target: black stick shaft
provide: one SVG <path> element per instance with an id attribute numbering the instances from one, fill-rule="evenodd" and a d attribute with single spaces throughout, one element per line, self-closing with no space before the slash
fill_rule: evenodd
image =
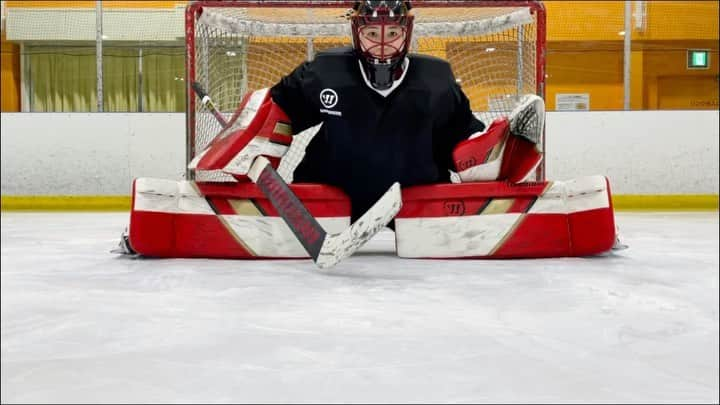
<path id="1" fill-rule="evenodd" d="M 205 107 L 213 114 L 217 121 L 221 124 L 223 128 L 226 128 L 228 124 L 224 117 L 222 115 L 217 109 L 211 99 L 206 92 L 198 82 L 192 82 L 191 86 L 198 96 Z"/>
<path id="2" fill-rule="evenodd" d="M 270 201 L 307 251 L 315 261 L 318 257 L 327 233 L 318 222 L 310 213 L 304 205 L 269 163 L 262 171 L 257 180 L 256 184 Z"/>

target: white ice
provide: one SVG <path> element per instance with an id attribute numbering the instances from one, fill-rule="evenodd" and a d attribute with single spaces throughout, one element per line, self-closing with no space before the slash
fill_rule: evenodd
<path id="1" fill-rule="evenodd" d="M 263 403 L 368 402 L 512 402 L 717 403 L 719 393 L 718 212 L 702 213 L 618 213 L 617 221 L 628 249 L 606 257 L 502 261 L 407 260 L 395 257 L 393 234 L 385 230 L 358 253 L 331 270 L 319 271 L 311 261 L 133 260 L 111 254 L 128 219 L 127 213 L 3 213 L 1 218 L 2 402 L 143 402 Z"/>

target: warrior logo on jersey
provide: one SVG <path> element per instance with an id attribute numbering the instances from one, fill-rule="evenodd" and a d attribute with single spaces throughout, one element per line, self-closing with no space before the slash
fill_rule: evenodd
<path id="1" fill-rule="evenodd" d="M 322 90 L 320 94 L 320 98 L 322 105 L 326 108 L 333 108 L 337 104 L 338 100 L 338 95 L 333 89 L 327 88 Z"/>

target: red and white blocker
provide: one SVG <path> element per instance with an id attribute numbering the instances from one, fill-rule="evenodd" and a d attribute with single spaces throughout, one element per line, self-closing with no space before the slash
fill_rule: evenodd
<path id="1" fill-rule="evenodd" d="M 266 157 L 274 168 L 278 167 L 281 159 L 288 150 L 292 140 L 292 130 L 289 119 L 279 106 L 273 102 L 268 87 L 246 94 L 225 128 L 218 135 L 214 137 L 210 144 L 189 163 L 188 168 L 195 170 L 219 170 L 232 175 L 240 181 L 249 181 L 246 175 L 256 157 L 261 155 Z"/>

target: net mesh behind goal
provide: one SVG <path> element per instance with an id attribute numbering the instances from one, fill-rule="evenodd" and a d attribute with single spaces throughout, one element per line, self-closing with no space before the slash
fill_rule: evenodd
<path id="1" fill-rule="evenodd" d="M 188 83 L 196 81 L 203 86 L 226 118 L 232 116 L 245 93 L 273 85 L 299 65 L 324 49 L 351 45 L 350 25 L 345 16 L 353 2 L 341 1 L 312 2 L 304 1 L 269 1 L 261 2 L 239 1 L 203 1 L 192 3 L 187 9 L 186 20 Z M 431 55 L 447 60 L 477 116 L 487 123 L 497 116 L 509 114 L 522 94 L 532 93 L 544 97 L 544 56 L 545 44 L 544 11 L 541 4 L 533 1 L 417 1 L 413 2 L 415 19 L 411 52 Z M 204 149 L 221 128 L 212 115 L 204 109 L 189 88 L 187 142 L 188 162 Z M 310 136 L 296 136 L 279 169 L 284 178 L 288 178 L 301 159 Z M 199 180 L 232 181 L 231 177 L 215 172 L 188 173 L 189 177 Z M 538 179 L 544 176 L 541 169 Z"/>

